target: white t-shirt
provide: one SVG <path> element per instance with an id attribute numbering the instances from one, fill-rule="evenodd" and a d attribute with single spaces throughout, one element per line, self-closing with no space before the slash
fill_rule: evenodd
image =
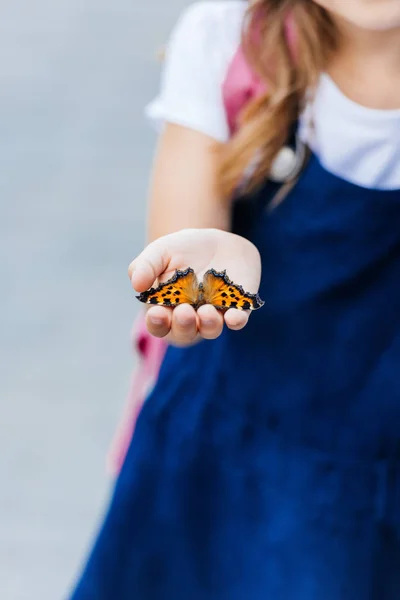
<path id="1" fill-rule="evenodd" d="M 222 85 L 231 61 L 240 44 L 242 22 L 247 4 L 245 0 L 210 0 L 195 3 L 183 12 L 171 35 L 167 48 L 166 60 L 164 64 L 159 95 L 146 109 L 147 116 L 159 126 L 164 122 L 176 123 L 204 133 L 223 143 L 230 135 L 223 102 Z M 352 101 L 343 94 L 328 75 L 322 74 L 313 102 L 301 117 L 299 132 L 301 139 L 309 145 L 326 170 L 346 180 L 363 187 L 377 189 L 400 189 L 400 110 L 381 110 L 366 108 Z M 314 126 L 313 132 L 309 125 L 311 114 Z"/>

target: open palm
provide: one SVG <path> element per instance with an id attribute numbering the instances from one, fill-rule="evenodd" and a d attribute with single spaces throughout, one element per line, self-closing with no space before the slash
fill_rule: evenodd
<path id="1" fill-rule="evenodd" d="M 200 281 L 206 270 L 213 268 L 219 271 L 226 269 L 229 278 L 241 285 L 250 293 L 256 293 L 259 287 L 261 272 L 260 256 L 256 247 L 246 239 L 231 233 L 215 229 L 187 229 L 163 237 L 148 245 L 145 249 L 129 266 L 129 274 L 134 288 L 139 292 L 144 291 L 152 286 L 156 280 L 164 281 L 170 278 L 177 269 L 193 268 Z M 168 342 L 183 345 L 192 343 L 199 335 L 206 339 L 215 339 L 222 331 L 224 323 L 231 329 L 240 329 L 246 325 L 249 313 L 235 309 L 230 309 L 223 314 L 210 305 L 201 306 L 196 312 L 189 304 L 183 304 L 175 308 L 153 306 L 148 309 L 146 321 L 149 332 L 158 337 L 167 337 Z"/>

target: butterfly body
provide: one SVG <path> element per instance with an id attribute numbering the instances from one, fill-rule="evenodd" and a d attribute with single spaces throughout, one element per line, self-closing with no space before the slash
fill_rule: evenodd
<path id="1" fill-rule="evenodd" d="M 187 302 L 197 310 L 201 305 L 210 304 L 222 311 L 234 308 L 241 310 L 256 310 L 265 304 L 258 295 L 245 292 L 243 288 L 230 280 L 225 271 L 208 270 L 204 275 L 202 282 L 199 283 L 192 267 L 184 270 L 177 270 L 172 278 L 156 287 L 141 293 L 136 297 L 142 302 L 147 304 L 174 307 Z"/>

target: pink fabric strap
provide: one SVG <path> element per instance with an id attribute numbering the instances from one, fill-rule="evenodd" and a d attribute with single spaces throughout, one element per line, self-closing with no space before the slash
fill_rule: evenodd
<path id="1" fill-rule="evenodd" d="M 237 119 L 242 108 L 253 98 L 264 93 L 265 89 L 264 85 L 249 68 L 244 56 L 241 48 L 239 48 L 229 66 L 222 88 L 225 108 L 229 128 L 231 135 L 237 130 Z"/>
<path id="2" fill-rule="evenodd" d="M 150 335 L 146 328 L 143 311 L 141 312 L 135 322 L 132 332 L 132 341 L 133 351 L 138 354 L 138 364 L 132 377 L 126 405 L 119 425 L 114 435 L 107 457 L 107 471 L 112 475 L 117 475 L 122 466 L 134 432 L 137 418 L 150 389 L 156 382 L 160 368 L 167 346 L 163 340 Z"/>
<path id="3" fill-rule="evenodd" d="M 238 124 L 237 121 L 243 107 L 254 98 L 263 94 L 266 90 L 266 86 L 249 67 L 241 47 L 239 47 L 232 60 L 228 68 L 225 79 L 222 86 L 223 97 L 229 129 L 231 134 L 235 132 Z M 292 57 L 295 58 L 296 50 L 296 40 L 295 25 L 291 14 L 289 14 L 285 23 L 285 34 Z"/>

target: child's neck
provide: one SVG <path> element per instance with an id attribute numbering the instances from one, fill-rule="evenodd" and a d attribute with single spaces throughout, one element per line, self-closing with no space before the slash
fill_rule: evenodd
<path id="1" fill-rule="evenodd" d="M 385 109 L 400 109 L 400 28 L 383 31 L 366 31 L 344 22 L 338 22 L 341 38 L 338 50 L 329 67 L 328 72 L 345 94 L 355 101 L 370 108 Z"/>

